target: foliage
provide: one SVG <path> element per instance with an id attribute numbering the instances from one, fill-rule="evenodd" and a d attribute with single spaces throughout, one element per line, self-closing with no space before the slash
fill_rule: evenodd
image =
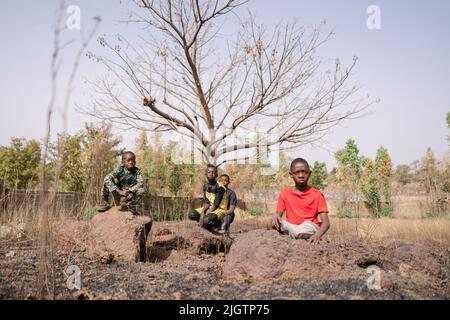
<path id="1" fill-rule="evenodd" d="M 309 184 L 313 187 L 319 190 L 324 190 L 326 186 L 326 180 L 328 175 L 327 173 L 326 164 L 322 162 L 316 161 L 315 161 L 311 169 L 311 178 L 310 176 Z"/>
<path id="2" fill-rule="evenodd" d="M 419 165 L 419 171 L 418 173 L 419 179 L 427 194 L 436 194 L 438 187 L 438 170 L 436 160 L 433 151 L 429 147 L 424 157 L 421 161 Z"/>
<path id="3" fill-rule="evenodd" d="M 60 178 L 64 191 L 98 193 L 103 181 L 104 176 L 114 168 L 117 164 L 117 157 L 124 151 L 117 148 L 121 140 L 113 137 L 110 126 L 103 126 L 97 127 L 91 124 L 85 124 L 85 128 L 75 135 L 58 136 L 58 143 L 51 145 L 55 162 L 58 155 L 58 150 L 63 150 L 63 166 Z M 63 148 L 58 148 L 58 144 L 62 144 Z"/>
<path id="4" fill-rule="evenodd" d="M 365 158 L 363 166 L 363 175 L 362 192 L 365 198 L 365 201 L 370 210 L 371 215 L 375 217 L 379 217 L 381 208 L 381 197 L 379 193 L 378 186 L 377 174 L 375 164 L 370 158 Z"/>
<path id="5" fill-rule="evenodd" d="M 97 208 L 95 207 L 87 207 L 83 212 L 81 218 L 83 220 L 92 220 L 97 213 Z"/>
<path id="6" fill-rule="evenodd" d="M 264 215 L 264 210 L 259 208 L 252 208 L 250 211 L 250 215 L 253 216 L 260 216 Z"/>
<path id="7" fill-rule="evenodd" d="M 182 174 L 180 165 L 174 165 L 172 170 L 170 174 L 169 187 L 170 191 L 176 196 L 177 196 L 180 190 L 182 183 L 181 178 L 181 174 Z"/>
<path id="8" fill-rule="evenodd" d="M 353 214 L 351 210 L 347 208 L 340 206 L 339 208 L 338 206 L 337 212 L 336 214 L 338 218 L 352 218 L 353 216 Z"/>
<path id="9" fill-rule="evenodd" d="M 340 189 L 346 207 L 351 204 L 346 201 L 351 197 L 355 200 L 357 200 L 360 189 L 362 169 L 362 163 L 363 159 L 359 154 L 359 150 L 354 139 L 349 139 L 346 143 L 345 147 L 339 150 L 335 154 L 335 158 L 337 162 L 336 174 L 334 176 L 336 182 Z M 355 210 L 357 215 L 359 214 L 359 207 L 357 203 L 353 208 L 345 208 L 349 210 Z"/>
<path id="10" fill-rule="evenodd" d="M 41 152 L 41 147 L 39 142 L 35 140 L 28 140 L 16 138 L 12 138 L 9 147 L 0 147 L 0 179 L 4 179 L 8 188 L 23 189 L 35 187 L 39 180 L 39 171 Z"/>
<path id="11" fill-rule="evenodd" d="M 413 180 L 413 174 L 411 173 L 412 169 L 409 165 L 402 164 L 397 166 L 395 172 L 395 177 L 398 182 L 403 186 L 404 186 L 412 182 Z"/>

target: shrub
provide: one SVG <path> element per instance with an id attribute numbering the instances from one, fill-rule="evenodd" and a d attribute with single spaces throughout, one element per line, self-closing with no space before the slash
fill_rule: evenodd
<path id="1" fill-rule="evenodd" d="M 252 208 L 250 211 L 250 215 L 253 216 L 262 216 L 264 214 L 264 210 L 263 210 L 259 208 Z"/>
<path id="2" fill-rule="evenodd" d="M 353 218 L 353 214 L 351 210 L 347 208 L 338 208 L 337 213 L 337 217 L 340 218 Z"/>
<path id="3" fill-rule="evenodd" d="M 81 215 L 82 220 L 92 220 L 92 219 L 97 213 L 97 209 L 94 207 L 87 207 L 83 212 L 82 217 Z"/>

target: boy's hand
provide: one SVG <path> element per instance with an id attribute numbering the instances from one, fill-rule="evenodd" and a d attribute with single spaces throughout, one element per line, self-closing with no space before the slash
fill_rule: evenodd
<path id="1" fill-rule="evenodd" d="M 316 234 L 312 235 L 308 240 L 308 242 L 312 243 L 313 244 L 320 244 L 321 238 L 321 237 Z"/>
<path id="2" fill-rule="evenodd" d="M 278 214 L 274 214 L 272 218 L 272 228 L 276 230 L 280 231 L 281 220 L 279 215 Z"/>
<path id="3" fill-rule="evenodd" d="M 204 219 L 205 215 L 203 212 L 200 216 L 198 224 L 201 228 L 204 224 Z"/>
<path id="4" fill-rule="evenodd" d="M 127 190 L 123 190 L 117 189 L 117 193 L 118 192 L 120 196 L 122 196 L 126 197 L 128 195 L 129 191 Z"/>

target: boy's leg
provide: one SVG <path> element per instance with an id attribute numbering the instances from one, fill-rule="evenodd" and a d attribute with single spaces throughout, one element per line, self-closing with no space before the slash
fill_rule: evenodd
<path id="1" fill-rule="evenodd" d="M 299 225 L 295 225 L 290 223 L 286 221 L 282 221 L 281 226 L 281 232 L 284 234 L 290 235 L 292 239 L 307 239 L 317 232 L 318 228 L 314 223 L 310 221 L 306 221 L 303 223 Z"/>
<path id="2" fill-rule="evenodd" d="M 204 219 L 204 223 L 203 226 L 205 229 L 212 230 L 221 226 L 222 222 L 222 221 L 216 214 L 212 213 L 208 214 L 207 214 Z"/>
<path id="3" fill-rule="evenodd" d="M 98 208 L 98 212 L 104 212 L 110 209 L 111 207 L 109 203 L 109 197 L 110 193 L 108 189 L 105 184 L 104 184 L 102 188 L 102 192 L 101 199 L 102 197 L 101 203 Z"/>
<path id="4" fill-rule="evenodd" d="M 139 190 L 134 193 L 130 193 L 126 198 L 125 205 L 128 209 L 128 210 L 134 214 L 137 214 L 142 208 L 142 202 L 143 194 L 144 194 L 143 190 Z"/>
<path id="5" fill-rule="evenodd" d="M 229 233 L 229 231 L 231 223 L 233 223 L 235 216 L 234 212 L 230 214 L 229 213 L 226 217 L 225 215 L 224 221 L 221 227 L 221 231 L 227 234 Z"/>
<path id="6" fill-rule="evenodd" d="M 190 220 L 194 221 L 199 222 L 200 216 L 200 214 L 199 209 L 195 209 L 191 211 L 188 215 L 189 220 Z"/>
<path id="7" fill-rule="evenodd" d="M 314 223 L 310 221 L 304 221 L 298 228 L 298 233 L 296 237 L 298 239 L 302 239 L 306 240 L 308 239 L 318 231 L 318 226 Z"/>

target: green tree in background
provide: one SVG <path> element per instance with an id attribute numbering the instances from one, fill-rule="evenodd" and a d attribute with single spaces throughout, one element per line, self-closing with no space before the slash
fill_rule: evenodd
<path id="1" fill-rule="evenodd" d="M 182 185 L 182 170 L 180 165 L 174 165 L 172 171 L 171 169 L 169 184 L 169 189 L 173 195 L 178 196 L 179 193 Z"/>
<path id="2" fill-rule="evenodd" d="M 316 161 L 315 161 L 311 169 L 311 172 L 310 185 L 315 188 L 319 190 L 324 190 L 327 185 L 326 182 L 328 176 L 327 171 L 326 164 L 322 162 Z"/>
<path id="3" fill-rule="evenodd" d="M 83 154 L 83 147 L 82 143 L 85 138 L 84 134 L 80 133 L 75 135 L 59 136 L 57 144 L 52 147 L 56 159 L 58 147 L 57 146 L 58 143 L 64 145 L 64 153 L 62 157 L 63 165 L 60 177 L 63 189 L 67 191 L 80 192 L 84 192 L 85 182 L 85 175 L 82 156 Z"/>
<path id="4" fill-rule="evenodd" d="M 358 216 L 360 211 L 358 200 L 354 204 L 349 206 L 348 201 L 351 196 L 353 200 L 357 200 L 360 188 L 363 158 L 359 154 L 359 150 L 354 139 L 349 139 L 346 143 L 345 147 L 339 150 L 335 154 L 335 158 L 338 164 L 335 176 L 336 181 L 341 190 L 343 201 L 341 207 L 337 209 L 343 211 L 355 210 Z"/>
<path id="5" fill-rule="evenodd" d="M 370 214 L 375 217 L 381 217 L 381 197 L 379 191 L 379 183 L 377 178 L 377 174 L 376 165 L 372 159 L 368 158 L 364 158 L 363 163 L 363 172 L 362 179 L 361 190 L 365 198 L 365 201 L 370 210 Z"/>
<path id="6" fill-rule="evenodd" d="M 427 194 L 436 194 L 438 189 L 438 173 L 437 162 L 434 154 L 430 147 L 428 148 L 426 154 L 422 159 L 419 165 L 419 173 L 418 171 L 419 180 L 422 186 Z"/>
<path id="7" fill-rule="evenodd" d="M 392 162 L 387 149 L 381 146 L 377 151 L 375 162 L 375 167 L 377 175 L 378 183 L 378 189 L 384 200 L 382 211 L 383 211 L 381 215 L 386 216 L 390 216 L 393 210 L 391 201 L 392 171 Z"/>
<path id="8" fill-rule="evenodd" d="M 38 169 L 40 164 L 41 152 L 41 148 L 40 143 L 36 140 L 28 140 L 16 138 L 12 138 L 9 147 L 0 147 L 0 179 L 4 179 L 7 187 L 10 188 L 20 189 L 33 188 L 38 184 L 39 180 Z"/>
<path id="9" fill-rule="evenodd" d="M 450 112 L 448 112 L 447 115 L 446 119 L 447 121 L 448 128 L 450 128 Z M 450 141 L 450 136 L 447 137 L 448 141 Z"/>
<path id="10" fill-rule="evenodd" d="M 96 126 L 92 124 L 86 124 L 84 129 L 85 133 L 85 138 L 83 141 L 83 153 L 82 157 L 85 176 L 84 191 L 91 197 L 97 197 L 103 184 L 104 177 L 118 165 L 117 159 L 126 150 L 119 148 L 119 144 L 122 142 L 121 138 L 114 137 L 110 125 L 104 125 Z"/>
<path id="11" fill-rule="evenodd" d="M 404 186 L 412 182 L 413 180 L 413 175 L 411 172 L 412 170 L 410 166 L 408 165 L 399 165 L 396 167 L 395 174 L 396 180 L 403 186 Z"/>
<path id="12" fill-rule="evenodd" d="M 117 164 L 117 158 L 124 151 L 118 148 L 121 139 L 113 137 L 110 126 L 96 126 L 92 124 L 85 124 L 85 128 L 75 135 L 59 136 L 57 143 L 52 145 L 54 161 L 56 161 L 58 149 L 58 143 L 63 143 L 64 147 L 63 162 L 63 166 L 60 178 L 62 185 L 64 191 L 79 192 L 86 192 L 90 194 L 98 194 L 102 184 L 105 175 L 111 171 Z"/>

